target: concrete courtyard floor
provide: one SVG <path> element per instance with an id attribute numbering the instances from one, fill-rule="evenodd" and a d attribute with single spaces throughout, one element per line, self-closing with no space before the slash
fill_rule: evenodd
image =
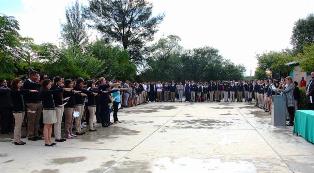
<path id="1" fill-rule="evenodd" d="M 28 141 L 26 146 L 15 146 L 2 136 L 0 144 L 0 173 L 78 173 L 82 172 L 93 173 L 177 173 L 270 173 L 314 173 L 314 145 L 309 143 L 302 138 L 292 135 L 292 128 L 277 128 L 270 125 L 270 115 L 250 105 L 242 103 L 227 104 L 223 103 L 152 103 L 132 108 L 124 109 L 119 112 L 121 123 L 108 128 L 98 128 L 98 131 L 59 144 L 54 148 L 43 147 L 43 141 L 32 142 Z"/>

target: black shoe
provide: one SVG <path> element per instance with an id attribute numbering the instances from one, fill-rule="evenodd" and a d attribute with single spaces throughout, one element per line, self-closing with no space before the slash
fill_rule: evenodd
<path id="1" fill-rule="evenodd" d="M 90 132 L 94 132 L 98 130 L 95 129 L 89 129 Z"/>
<path id="2" fill-rule="evenodd" d="M 102 127 L 109 127 L 111 125 L 109 124 L 103 124 Z"/>
<path id="3" fill-rule="evenodd" d="M 38 140 L 34 137 L 29 137 L 28 140 L 32 141 L 36 141 Z"/>
<path id="4" fill-rule="evenodd" d="M 288 123 L 287 126 L 294 126 L 294 124 L 292 123 Z"/>
<path id="5" fill-rule="evenodd" d="M 18 142 L 14 142 L 15 145 L 25 145 L 26 143 L 22 141 Z"/>
<path id="6" fill-rule="evenodd" d="M 122 123 L 122 122 L 118 120 L 118 121 L 113 122 L 116 124 L 118 123 Z"/>
<path id="7" fill-rule="evenodd" d="M 80 135 L 84 135 L 86 133 L 84 132 L 76 132 L 75 134 L 79 136 Z"/>
<path id="8" fill-rule="evenodd" d="M 65 139 L 55 139 L 56 142 L 65 142 L 67 140 Z"/>
<path id="9" fill-rule="evenodd" d="M 52 146 L 56 145 L 56 143 L 51 143 Z"/>
<path id="10" fill-rule="evenodd" d="M 38 136 L 33 137 L 37 140 L 43 140 L 42 137 Z"/>
<path id="11" fill-rule="evenodd" d="M 46 147 L 51 147 L 55 145 L 49 144 L 45 144 Z"/>

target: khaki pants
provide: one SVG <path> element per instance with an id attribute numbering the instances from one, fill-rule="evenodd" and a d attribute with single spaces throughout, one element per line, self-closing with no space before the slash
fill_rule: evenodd
<path id="1" fill-rule="evenodd" d="M 84 106 L 82 105 L 76 105 L 74 109 L 79 112 L 79 117 L 75 118 L 75 124 L 76 132 L 80 133 L 82 131 L 81 126 L 81 122 L 83 117 L 84 111 Z"/>
<path id="2" fill-rule="evenodd" d="M 235 91 L 230 91 L 230 98 L 231 102 L 234 102 L 235 100 Z"/>
<path id="3" fill-rule="evenodd" d="M 171 92 L 171 96 L 169 97 L 171 97 L 171 101 L 174 102 L 175 102 L 175 92 Z"/>
<path id="4" fill-rule="evenodd" d="M 72 134 L 73 122 L 73 114 L 74 108 L 66 108 L 64 109 L 65 119 L 65 130 L 66 138 L 67 136 Z"/>
<path id="5" fill-rule="evenodd" d="M 89 128 L 90 130 L 94 130 L 94 125 L 96 117 L 95 113 L 96 111 L 96 106 L 88 106 L 89 116 Z"/>
<path id="6" fill-rule="evenodd" d="M 216 90 L 218 91 L 215 91 L 215 99 L 216 101 L 220 101 L 220 91 Z"/>
<path id="7" fill-rule="evenodd" d="M 196 95 L 195 91 L 191 91 L 191 101 L 194 102 L 195 102 L 195 93 Z"/>
<path id="8" fill-rule="evenodd" d="M 24 114 L 26 113 L 22 112 L 20 113 L 13 113 L 15 121 L 14 132 L 14 142 L 20 142 L 21 140 L 21 131 L 22 125 L 24 118 Z"/>
<path id="9" fill-rule="evenodd" d="M 157 91 L 157 101 L 160 102 L 162 101 L 162 92 L 161 91 Z"/>
<path id="10" fill-rule="evenodd" d="M 204 101 L 207 102 L 208 100 L 208 93 L 204 93 Z"/>
<path id="11" fill-rule="evenodd" d="M 42 112 L 43 106 L 42 108 L 42 103 L 28 103 L 26 104 L 27 110 L 27 135 L 29 138 L 37 136 L 39 136 L 39 132 L 38 134 L 40 124 L 40 120 Z"/>
<path id="12" fill-rule="evenodd" d="M 228 96 L 228 91 L 224 91 L 223 94 L 224 92 L 224 102 L 228 102 L 229 94 Z"/>
<path id="13" fill-rule="evenodd" d="M 179 100 L 182 101 L 183 95 L 183 93 L 184 91 L 180 89 L 179 91 L 178 89 Z"/>
<path id="14" fill-rule="evenodd" d="M 210 91 L 210 99 L 209 97 L 210 102 L 212 102 L 216 99 L 214 99 L 214 94 L 215 92 L 214 91 Z"/>
<path id="15" fill-rule="evenodd" d="M 244 101 L 243 100 L 243 91 L 238 91 L 237 101 L 240 102 Z"/>
<path id="16" fill-rule="evenodd" d="M 58 106 L 60 107 L 56 107 L 56 111 L 57 123 L 54 124 L 54 133 L 55 139 L 60 139 L 62 138 L 61 133 L 61 127 L 63 114 L 64 110 L 64 106 Z"/>

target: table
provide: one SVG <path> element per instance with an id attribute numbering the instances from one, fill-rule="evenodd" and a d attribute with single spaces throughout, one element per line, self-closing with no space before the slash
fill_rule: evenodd
<path id="1" fill-rule="evenodd" d="M 295 114 L 294 128 L 293 132 L 298 135 L 301 136 L 308 141 L 312 143 L 314 143 L 314 111 L 312 110 L 297 110 Z"/>

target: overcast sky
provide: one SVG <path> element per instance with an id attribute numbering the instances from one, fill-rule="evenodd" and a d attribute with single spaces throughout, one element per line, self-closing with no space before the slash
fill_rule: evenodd
<path id="1" fill-rule="evenodd" d="M 291 48 L 290 39 L 294 23 L 300 18 L 304 18 L 309 14 L 314 12 L 314 0 L 151 0 L 154 5 L 154 14 L 165 13 L 165 18 L 156 37 L 157 38 L 171 34 L 178 35 L 182 40 L 182 44 L 186 49 L 206 46 L 210 46 L 218 49 L 223 56 L 238 64 L 243 64 L 247 69 L 247 74 L 253 73 L 256 66 L 256 55 L 271 50 L 279 51 L 286 48 Z M 14 16 L 19 20 L 21 29 L 20 33 L 24 36 L 28 36 L 34 38 L 36 43 L 51 42 L 58 44 L 60 41 L 60 25 L 65 21 L 65 8 L 74 2 L 74 0 L 0 0 L 0 13 Z M 83 4 L 87 4 L 87 0 L 80 0 Z"/>

